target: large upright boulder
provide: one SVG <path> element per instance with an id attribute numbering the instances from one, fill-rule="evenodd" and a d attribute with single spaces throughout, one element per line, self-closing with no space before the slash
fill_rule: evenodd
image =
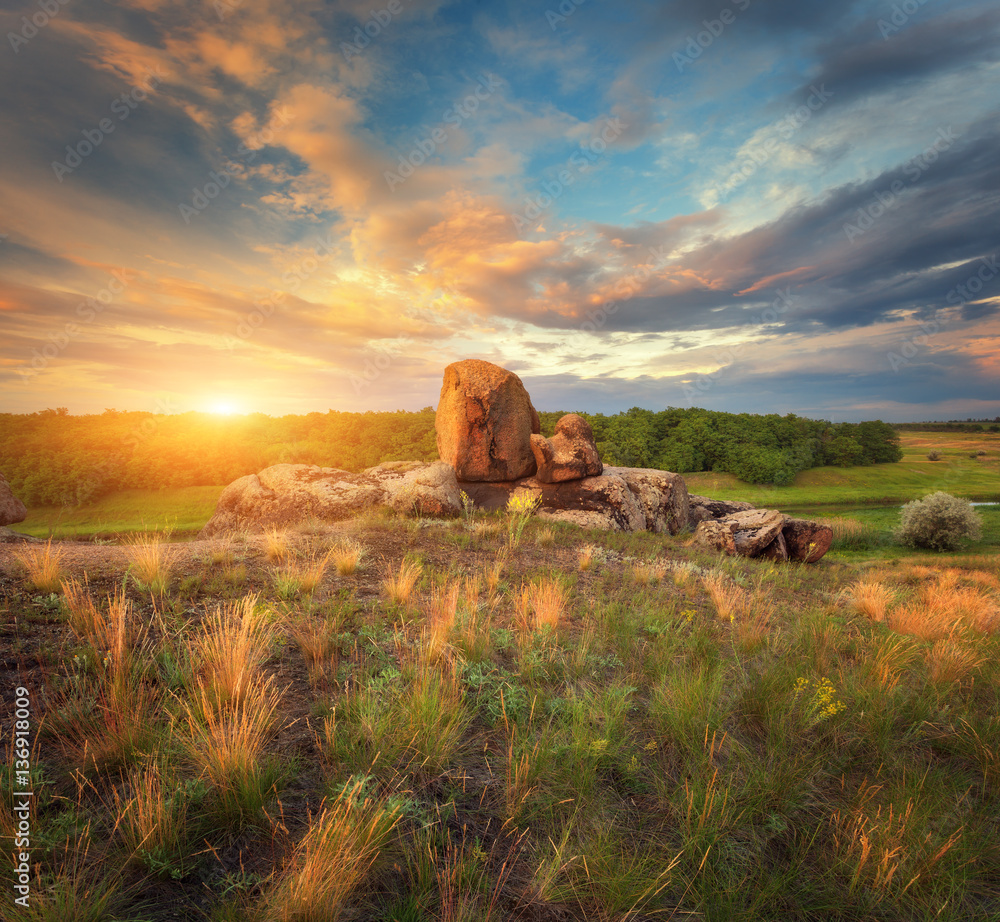
<path id="1" fill-rule="evenodd" d="M 481 360 L 462 360 L 446 367 L 435 423 L 438 449 L 441 460 L 452 467 L 460 481 L 481 482 L 513 481 L 535 474 L 537 467 L 531 444 L 531 434 L 540 432 L 540 422 L 526 389 L 517 375 L 498 366 Z"/>
<path id="2" fill-rule="evenodd" d="M 25 505 L 14 495 L 6 479 L 0 473 L 0 527 L 21 522 L 26 518 L 27 512 Z"/>
<path id="3" fill-rule="evenodd" d="M 537 465 L 536 479 L 544 483 L 565 482 L 600 475 L 604 468 L 596 447 L 591 426 L 585 419 L 577 414 L 566 414 L 557 421 L 553 438 L 546 438 L 539 434 L 531 434 L 530 443 Z"/>

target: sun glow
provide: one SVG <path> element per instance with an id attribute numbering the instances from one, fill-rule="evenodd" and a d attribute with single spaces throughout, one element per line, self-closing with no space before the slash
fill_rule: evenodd
<path id="1" fill-rule="evenodd" d="M 237 412 L 234 402 L 222 399 L 213 401 L 209 406 L 209 412 L 216 415 L 229 416 Z"/>

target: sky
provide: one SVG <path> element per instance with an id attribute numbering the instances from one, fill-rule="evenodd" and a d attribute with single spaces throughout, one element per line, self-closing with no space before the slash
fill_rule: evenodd
<path id="1" fill-rule="evenodd" d="M 1000 415 L 1000 9 L 995 2 L 755 0 L 449 2 L 445 0 L 28 0 L 3 0 L 0 20 L 0 412 L 28 412 L 65 405 L 72 414 L 119 410 L 294 413 L 435 407 L 445 365 L 467 357 L 495 362 L 519 374 L 539 409 L 614 413 L 635 406 L 791 413 L 837 421 L 991 418 Z"/>

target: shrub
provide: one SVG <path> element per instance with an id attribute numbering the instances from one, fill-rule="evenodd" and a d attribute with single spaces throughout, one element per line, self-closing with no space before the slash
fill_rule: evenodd
<path id="1" fill-rule="evenodd" d="M 927 459 L 933 462 L 941 460 L 942 456 L 941 452 L 937 450 L 933 450 L 927 453 Z"/>
<path id="2" fill-rule="evenodd" d="M 909 546 L 940 551 L 957 549 L 962 538 L 978 539 L 982 534 L 980 517 L 967 501 L 940 491 L 903 505 L 901 523 L 896 533 L 897 540 Z"/>

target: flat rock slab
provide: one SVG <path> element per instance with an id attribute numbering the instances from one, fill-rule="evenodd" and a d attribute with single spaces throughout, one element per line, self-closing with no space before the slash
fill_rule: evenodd
<path id="1" fill-rule="evenodd" d="M 703 520 L 697 527 L 694 538 L 695 543 L 731 555 L 778 560 L 793 560 L 811 563 L 820 559 L 829 549 L 832 542 L 832 529 L 827 525 L 812 521 L 792 518 L 774 510 L 753 509 L 739 511 L 718 519 Z"/>
<path id="2" fill-rule="evenodd" d="M 460 483 L 460 487 L 485 511 L 503 510 L 511 497 L 517 494 L 540 498 L 539 517 L 575 524 L 582 527 L 618 531 L 650 531 L 673 534 L 685 527 L 688 521 L 687 490 L 682 477 L 669 472 L 643 469 L 605 467 L 602 475 L 555 483 L 543 483 L 535 477 L 498 483 Z"/>
<path id="3" fill-rule="evenodd" d="M 715 500 L 701 495 L 691 494 L 689 498 L 689 507 L 690 513 L 689 520 L 692 528 L 696 527 L 701 521 L 717 520 L 736 512 L 751 510 L 755 508 L 750 502 Z"/>
<path id="4" fill-rule="evenodd" d="M 416 512 L 427 515 L 456 515 L 462 510 L 459 492 L 453 468 L 441 462 L 390 462 L 356 473 L 310 465 L 281 464 L 239 479 L 228 486 L 221 495 L 214 514 L 201 533 L 203 537 L 234 530 L 260 531 L 272 527 L 283 528 L 311 520 L 336 521 L 352 517 L 370 508 L 387 507 L 403 513 Z"/>
<path id="5" fill-rule="evenodd" d="M 0 526 L 0 544 L 31 543 L 43 543 L 41 539 L 19 533 L 8 528 Z"/>

